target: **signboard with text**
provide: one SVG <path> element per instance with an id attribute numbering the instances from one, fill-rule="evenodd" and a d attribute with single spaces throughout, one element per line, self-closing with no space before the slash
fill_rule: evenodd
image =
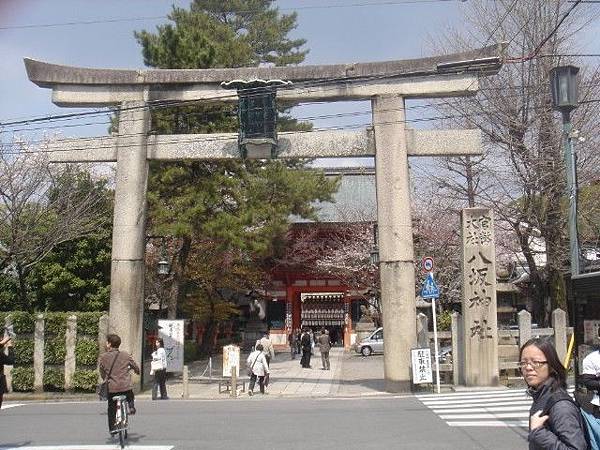
<path id="1" fill-rule="evenodd" d="M 223 346 L 223 362 L 222 377 L 232 377 L 232 368 L 236 367 L 235 368 L 236 377 L 239 377 L 240 361 L 240 347 L 233 345 Z"/>
<path id="2" fill-rule="evenodd" d="M 433 379 L 431 355 L 431 352 L 429 348 L 418 348 L 414 349 L 411 349 L 412 371 L 413 384 L 433 383 Z"/>
<path id="3" fill-rule="evenodd" d="M 183 372 L 184 358 L 184 320 L 158 320 L 159 331 L 159 335 L 163 340 L 167 358 L 167 372 Z"/>

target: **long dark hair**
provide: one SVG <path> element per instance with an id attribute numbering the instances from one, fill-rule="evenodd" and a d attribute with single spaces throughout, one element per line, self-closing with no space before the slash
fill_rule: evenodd
<path id="1" fill-rule="evenodd" d="M 159 343 L 159 348 L 164 348 L 164 343 L 163 338 L 156 338 L 155 341 Z M 156 347 L 156 344 L 155 345 Z"/>
<path id="2" fill-rule="evenodd" d="M 561 362 L 554 346 L 548 338 L 530 338 L 521 348 L 519 354 L 519 359 L 520 361 L 524 349 L 529 346 L 534 346 L 541 350 L 544 355 L 548 365 L 550 376 L 553 380 L 550 387 L 552 391 L 560 388 L 565 389 L 567 388 L 566 377 L 566 370 Z"/>

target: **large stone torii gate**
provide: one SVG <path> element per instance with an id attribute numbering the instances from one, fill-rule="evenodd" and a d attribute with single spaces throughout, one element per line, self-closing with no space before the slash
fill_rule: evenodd
<path id="1" fill-rule="evenodd" d="M 376 190 L 377 194 L 382 308 L 385 337 L 384 371 L 386 389 L 391 392 L 410 391 L 410 349 L 416 346 L 415 283 L 412 228 L 410 209 L 408 156 L 434 156 L 473 155 L 480 153 L 480 133 L 476 130 L 412 130 L 405 127 L 405 100 L 473 95 L 478 91 L 478 76 L 496 74 L 501 67 L 502 46 L 495 45 L 473 51 L 419 59 L 339 65 L 191 70 L 127 70 L 77 68 L 24 59 L 29 79 L 40 87 L 52 88 L 52 101 L 61 107 L 120 107 L 118 135 L 94 138 L 64 139 L 50 145 L 50 157 L 53 162 L 117 162 L 112 249 L 110 310 L 110 331 L 121 335 L 124 349 L 131 351 L 138 363 L 142 356 L 142 333 L 147 175 L 149 160 L 220 159 L 239 157 L 237 134 L 189 135 L 149 135 L 151 107 L 154 102 L 220 101 L 237 102 L 236 94 L 220 88 L 220 82 L 238 79 L 277 79 L 293 81 L 293 87 L 277 92 L 282 103 L 363 100 L 372 100 L 372 129 L 357 131 L 333 131 L 279 134 L 279 158 L 376 156 Z"/>

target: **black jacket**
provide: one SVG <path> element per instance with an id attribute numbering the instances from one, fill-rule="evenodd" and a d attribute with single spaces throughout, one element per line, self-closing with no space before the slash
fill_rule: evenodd
<path id="1" fill-rule="evenodd" d="M 550 415 L 544 426 L 529 432 L 529 450 L 584 450 L 588 448 L 583 420 L 579 409 L 566 392 L 560 388 L 555 391 L 551 389 L 552 378 L 536 390 L 531 392 L 533 399 L 533 403 L 530 410 L 530 416 L 540 410 L 544 411 L 542 415 Z"/>
<path id="2" fill-rule="evenodd" d="M 4 354 L 4 349 L 0 346 L 0 395 L 7 392 L 6 380 L 4 374 L 4 365 L 10 365 L 14 364 L 14 353 L 12 347 L 8 347 L 8 354 Z"/>

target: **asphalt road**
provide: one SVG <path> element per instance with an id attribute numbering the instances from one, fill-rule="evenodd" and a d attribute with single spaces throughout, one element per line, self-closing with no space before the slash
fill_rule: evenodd
<path id="1" fill-rule="evenodd" d="M 171 446 L 175 449 L 226 449 L 241 448 L 282 449 L 381 449 L 387 447 L 397 449 L 458 449 L 462 450 L 481 449 L 513 450 L 527 447 L 525 431 L 515 428 L 451 428 L 412 396 L 393 398 L 284 399 L 255 396 L 237 399 L 209 401 L 175 401 L 155 402 L 139 400 L 137 404 L 138 413 L 132 420 L 130 431 L 130 444 L 135 448 L 152 445 Z M 116 444 L 106 431 L 106 415 L 104 402 L 81 403 L 30 403 L 0 411 L 0 447 L 25 449 L 32 446 L 45 446 L 49 449 L 59 449 L 67 446 Z"/>

